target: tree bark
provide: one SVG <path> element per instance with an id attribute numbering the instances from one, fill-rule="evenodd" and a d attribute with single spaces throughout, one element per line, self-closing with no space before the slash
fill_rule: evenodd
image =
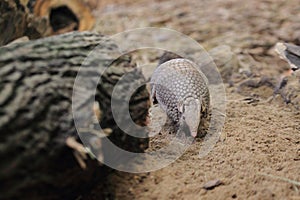
<path id="1" fill-rule="evenodd" d="M 16 39 L 27 35 L 30 39 L 34 39 L 42 37 L 47 31 L 49 24 L 46 18 L 39 18 L 34 16 L 30 11 L 33 7 L 35 0 L 0 0 L 0 30 L 2 30 L 0 33 L 0 46 L 7 44 L 12 41 Z"/>
<path id="2" fill-rule="evenodd" d="M 84 110 L 88 109 L 96 112 L 102 128 L 109 128 L 113 131 L 108 137 L 113 143 L 128 151 L 141 152 L 148 146 L 148 139 L 133 137 L 126 134 L 118 127 L 112 115 L 111 106 L 112 92 L 114 87 L 124 74 L 129 73 L 134 81 L 124 81 L 121 86 L 125 89 L 131 87 L 134 82 L 144 83 L 144 78 L 131 62 L 130 57 L 122 56 L 116 62 L 114 60 L 119 54 L 117 45 L 107 38 L 98 34 L 87 32 L 73 32 L 71 33 L 23 43 L 19 43 L 0 48 L 0 177 L 0 199 L 33 199 L 60 199 L 64 198 L 71 199 L 87 193 L 96 183 L 103 182 L 107 169 L 89 156 L 82 161 L 74 156 L 80 150 L 66 141 L 79 141 L 73 118 L 72 108 L 84 115 Z M 72 104 L 73 84 L 80 69 L 80 74 L 91 80 L 100 76 L 102 80 L 97 84 L 95 101 L 99 103 L 100 111 L 84 102 L 80 106 Z M 146 125 L 149 105 L 149 94 L 144 85 L 135 91 L 130 99 L 129 108 L 132 120 L 140 125 Z M 93 99 L 93 95 L 88 86 L 82 86 L 83 93 L 86 99 Z M 90 133 L 91 137 L 100 138 L 91 127 Z M 122 102 L 122 94 L 115 99 Z M 100 73 L 105 70 L 103 77 Z M 145 132 L 142 136 L 147 136 Z M 108 65 L 113 61 L 112 65 Z"/>
<path id="3" fill-rule="evenodd" d="M 48 34 L 54 35 L 68 32 L 73 31 L 82 31 L 91 30 L 95 23 L 95 19 L 91 12 L 93 8 L 88 6 L 88 3 L 83 0 L 36 0 L 34 7 L 34 12 L 35 16 L 39 17 L 43 17 L 47 18 L 50 23 L 50 28 Z"/>
<path id="4" fill-rule="evenodd" d="M 91 30 L 94 25 L 95 20 L 92 14 L 92 10 L 85 1 L 81 0 L 0 0 L 0 30 L 6 30 L 0 32 L 0 46 L 5 45 L 18 38 L 26 36 L 30 39 L 35 39 L 51 35 L 55 35 L 78 30 L 81 31 Z"/>

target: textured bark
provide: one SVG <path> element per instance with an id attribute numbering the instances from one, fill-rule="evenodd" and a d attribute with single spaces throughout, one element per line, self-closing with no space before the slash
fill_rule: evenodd
<path id="1" fill-rule="evenodd" d="M 92 14 L 92 8 L 88 6 L 88 4 L 83 0 L 36 0 L 34 7 L 34 14 L 39 17 L 44 17 L 48 19 L 50 23 L 51 27 L 48 33 L 52 35 L 64 33 L 72 31 L 82 31 L 91 30 L 95 23 L 95 19 Z"/>
<path id="2" fill-rule="evenodd" d="M 85 193 L 105 176 L 105 168 L 100 166 L 97 161 L 89 158 L 85 161 L 87 166 L 85 170 L 79 167 L 78 163 L 73 154 L 73 150 L 66 146 L 66 140 L 71 137 L 78 139 L 71 110 L 73 85 L 81 64 L 85 60 L 84 64 L 81 68 L 82 72 L 89 78 L 99 77 L 101 70 L 112 62 L 119 54 L 117 47 L 114 43 L 105 37 L 97 34 L 86 32 L 81 33 L 73 32 L 72 33 L 8 46 L 0 49 L 0 173 L 0 199 L 17 198 L 28 198 L 51 199 L 74 198 Z M 110 104 L 112 89 L 123 74 L 129 72 L 135 81 L 142 83 L 145 79 L 142 75 L 131 63 L 130 58 L 123 56 L 108 67 L 97 87 L 95 100 L 99 103 L 101 112 L 100 120 L 102 128 L 111 128 L 112 132 L 108 138 L 114 143 L 126 150 L 137 152 L 142 152 L 148 145 L 148 139 L 131 137 L 118 128 L 111 114 Z M 145 125 L 149 103 L 149 95 L 144 85 L 133 94 L 129 103 L 130 111 L 133 121 L 141 125 Z M 93 98 L 92 93 L 83 87 L 85 98 L 89 99 Z M 130 87 L 134 81 L 124 81 L 122 86 L 124 90 Z M 75 106 L 76 111 L 84 110 L 88 105 Z M 121 102 L 123 97 L 121 95 L 116 99 Z M 91 133 L 92 137 L 97 137 Z"/>
<path id="3" fill-rule="evenodd" d="M 40 18 L 34 17 L 30 10 L 32 10 L 35 0 L 0 0 L 0 30 L 2 30 L 0 33 L 0 46 L 7 44 L 13 40 L 23 36 L 27 36 L 31 39 L 39 38 L 45 34 L 47 30 L 48 26 L 48 21 L 44 18 Z"/>

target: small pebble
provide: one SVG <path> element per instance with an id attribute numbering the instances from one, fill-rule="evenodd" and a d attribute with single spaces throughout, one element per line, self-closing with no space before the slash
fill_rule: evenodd
<path id="1" fill-rule="evenodd" d="M 223 182 L 218 179 L 213 180 L 209 181 L 203 185 L 203 188 L 207 190 L 211 190 L 218 186 L 223 184 Z"/>

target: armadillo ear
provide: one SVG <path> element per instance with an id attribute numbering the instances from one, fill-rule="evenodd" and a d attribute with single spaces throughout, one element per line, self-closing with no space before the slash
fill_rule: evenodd
<path id="1" fill-rule="evenodd" d="M 155 93 L 152 95 L 152 100 L 153 104 L 158 104 L 158 103 Z"/>
<path id="2" fill-rule="evenodd" d="M 153 85 L 151 89 L 151 96 L 150 94 L 152 101 L 153 104 L 157 104 L 158 102 L 156 98 L 156 96 L 155 85 Z"/>
<path id="3" fill-rule="evenodd" d="M 184 112 L 184 107 L 183 102 L 181 99 L 177 104 L 177 108 L 181 114 L 182 113 Z"/>

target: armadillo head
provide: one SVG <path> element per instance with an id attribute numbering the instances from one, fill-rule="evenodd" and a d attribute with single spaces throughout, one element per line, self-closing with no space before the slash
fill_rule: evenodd
<path id="1" fill-rule="evenodd" d="M 194 137 L 196 137 L 201 117 L 201 104 L 199 99 L 190 98 L 192 99 L 187 99 L 179 105 L 179 111 L 182 113 L 180 121 L 183 122 L 189 127 L 191 135 Z"/>

